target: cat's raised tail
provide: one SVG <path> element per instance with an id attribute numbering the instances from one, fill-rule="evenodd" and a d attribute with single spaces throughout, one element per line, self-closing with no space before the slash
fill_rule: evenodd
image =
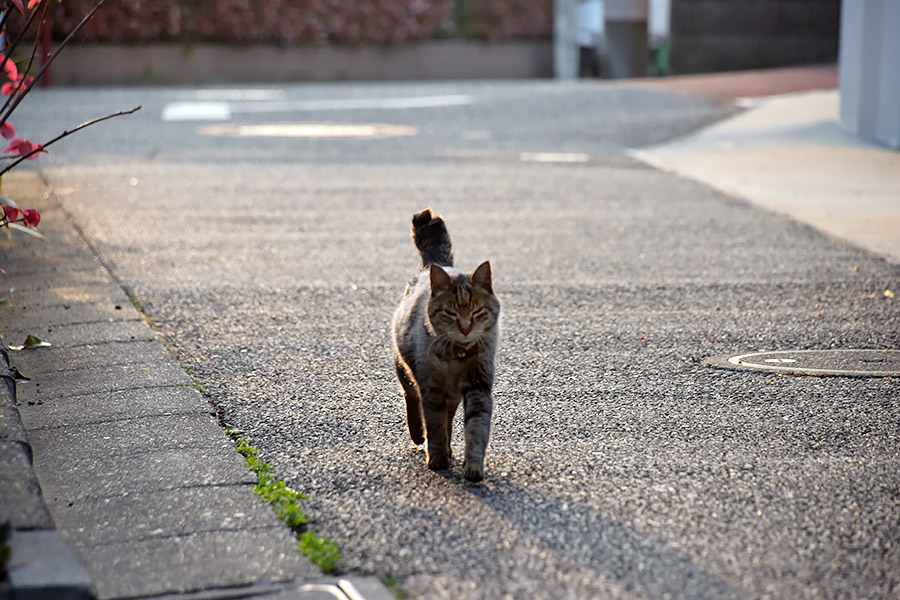
<path id="1" fill-rule="evenodd" d="M 434 215 L 431 208 L 427 208 L 413 215 L 411 236 L 421 255 L 423 268 L 428 268 L 432 263 L 444 266 L 453 266 L 453 260 L 451 240 L 444 221 L 442 217 Z"/>

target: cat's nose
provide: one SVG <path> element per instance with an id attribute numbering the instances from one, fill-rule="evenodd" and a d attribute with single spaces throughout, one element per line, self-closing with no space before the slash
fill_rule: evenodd
<path id="1" fill-rule="evenodd" d="M 458 320 L 458 327 L 460 331 L 464 336 L 469 334 L 472 331 L 474 323 L 473 320 L 464 321 L 462 320 Z"/>

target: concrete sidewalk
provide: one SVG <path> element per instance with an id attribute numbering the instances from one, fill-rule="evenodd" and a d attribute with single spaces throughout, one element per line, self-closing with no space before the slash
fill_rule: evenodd
<path id="1" fill-rule="evenodd" d="M 836 75 L 831 68 L 809 68 L 663 79 L 634 85 L 734 99 L 746 111 L 689 136 L 664 145 L 632 151 L 632 155 L 656 167 L 687 177 L 751 202 L 767 210 L 783 214 L 900 264 L 900 152 L 863 141 L 842 129 L 838 123 L 840 98 L 835 86 Z M 776 95 L 757 97 L 762 92 Z"/>
<path id="2" fill-rule="evenodd" d="M 0 387 L 0 521 L 12 524 L 10 582 L 0 584 L 0 598 L 130 598 L 168 596 L 199 598 L 387 599 L 391 596 L 375 578 L 328 579 L 297 549 L 294 533 L 251 490 L 257 480 L 213 416 L 211 408 L 188 375 L 169 354 L 123 290 L 89 248 L 35 173 L 17 173 L 4 179 L 4 191 L 42 211 L 41 231 L 54 242 L 45 244 L 18 234 L 2 244 L 2 266 L 8 272 L 0 312 L 0 326 L 6 346 L 21 345 L 29 334 L 50 342 L 52 346 L 10 352 L 13 367 L 34 380 L 16 384 L 2 361 L 0 371 L 6 385 Z"/>

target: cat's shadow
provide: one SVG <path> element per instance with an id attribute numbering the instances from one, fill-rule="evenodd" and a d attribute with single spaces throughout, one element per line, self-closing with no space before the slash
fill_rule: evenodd
<path id="1" fill-rule="evenodd" d="M 516 483 L 498 473 L 489 473 L 484 481 L 474 485 L 466 482 L 459 473 L 452 470 L 443 475 L 449 480 L 461 482 L 468 493 L 490 507 L 526 535 L 555 554 L 596 572 L 608 580 L 616 583 L 632 594 L 647 598 L 668 598 L 689 600 L 737 598 L 743 595 L 721 579 L 705 571 L 684 554 L 661 541 L 601 514 L 597 510 Z"/>
<path id="2" fill-rule="evenodd" d="M 688 600 L 737 598 L 745 595 L 720 578 L 706 572 L 686 555 L 658 539 L 638 531 L 623 523 L 605 516 L 594 508 L 523 485 L 514 480 L 515 475 L 488 469 L 485 480 L 475 483 L 465 480 L 462 474 L 462 460 L 454 453 L 450 469 L 430 472 L 434 476 L 460 488 L 472 497 L 485 504 L 518 530 L 554 554 L 596 572 L 605 579 L 621 586 L 630 593 L 644 598 L 667 598 Z M 421 469 L 425 460 L 425 449 L 419 446 L 411 448 L 410 457 Z"/>

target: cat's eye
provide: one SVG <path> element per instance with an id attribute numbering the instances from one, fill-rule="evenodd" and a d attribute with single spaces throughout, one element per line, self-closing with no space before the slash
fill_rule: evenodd
<path id="1" fill-rule="evenodd" d="M 488 315 L 487 311 L 478 311 L 474 316 L 477 321 L 483 321 L 487 319 Z"/>

